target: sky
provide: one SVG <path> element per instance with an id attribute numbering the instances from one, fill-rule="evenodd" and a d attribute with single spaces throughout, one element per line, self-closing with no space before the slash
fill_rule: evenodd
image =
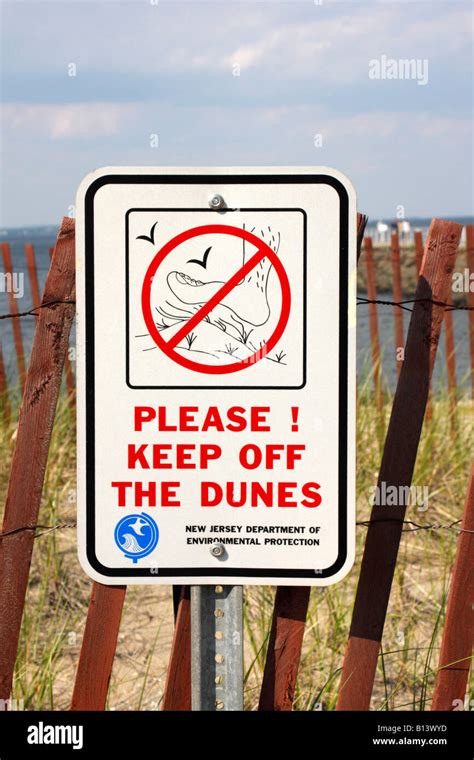
<path id="1" fill-rule="evenodd" d="M 472 176 L 472 6 L 470 1 L 407 0 L 366 2 L 325 0 L 188 2 L 159 0 L 63 0 L 59 2 L 0 0 L 1 146 L 0 227 L 54 224 L 71 211 L 79 182 L 88 173 L 102 166 L 333 166 L 349 176 L 357 190 L 359 208 L 373 219 L 394 217 L 402 206 L 406 216 L 458 216 L 472 214 L 473 187 Z M 419 74 L 411 78 L 371 78 L 387 60 L 418 60 Z"/>

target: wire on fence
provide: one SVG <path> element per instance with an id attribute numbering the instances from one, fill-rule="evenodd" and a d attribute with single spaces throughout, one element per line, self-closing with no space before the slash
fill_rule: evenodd
<path id="1" fill-rule="evenodd" d="M 399 520 L 395 518 L 360 521 L 355 522 L 358 527 L 369 527 L 377 523 L 386 522 L 395 522 L 414 527 L 404 529 L 404 532 L 415 532 L 421 530 L 451 530 L 457 533 L 467 533 L 474 534 L 474 530 L 469 530 L 455 527 L 462 521 L 457 520 L 449 524 L 434 524 L 422 525 L 410 520 Z M 67 521 L 69 522 L 60 523 L 56 525 L 47 525 L 39 524 L 19 527 L 9 531 L 4 532 L 0 532 L 0 540 L 7 537 L 18 534 L 20 532 L 41 530 L 42 532 L 36 534 L 33 538 L 38 538 L 53 531 L 78 527 L 76 521 Z"/>
<path id="2" fill-rule="evenodd" d="M 406 304 L 424 303 L 429 303 L 438 306 L 443 306 L 446 311 L 454 311 L 458 310 L 463 311 L 473 311 L 474 307 L 471 306 L 457 305 L 450 303 L 427 298 L 409 299 L 401 301 L 389 301 L 377 299 L 368 299 L 358 296 L 357 305 L 375 304 L 392 306 L 396 306 L 410 312 L 414 309 L 407 308 Z"/>
<path id="3" fill-rule="evenodd" d="M 67 521 L 69 522 L 60 523 L 56 525 L 48 525 L 38 524 L 18 527 L 14 529 L 0 533 L 0 539 L 15 535 L 21 532 L 41 530 L 43 532 L 35 534 L 34 538 L 37 538 L 47 534 L 53 531 L 75 527 L 78 525 L 75 521 Z"/>
<path id="4" fill-rule="evenodd" d="M 37 311 L 40 309 L 53 306 L 59 304 L 76 304 L 76 300 L 65 299 L 67 300 L 56 299 L 39 305 L 27 311 L 15 313 L 0 315 L 0 320 L 11 318 L 15 318 L 29 316 L 38 316 Z"/>
<path id="5" fill-rule="evenodd" d="M 410 520 L 400 520 L 396 518 L 389 518 L 385 519 L 380 519 L 355 522 L 357 526 L 369 527 L 378 523 L 395 522 L 414 527 L 403 529 L 403 532 L 414 532 L 420 530 L 452 530 L 457 533 L 469 533 L 474 534 L 474 531 L 456 527 L 462 520 L 457 520 L 445 525 L 437 524 L 420 525 L 420 524 Z"/>
<path id="6" fill-rule="evenodd" d="M 438 306 L 443 306 L 446 311 L 474 311 L 474 307 L 465 305 L 455 305 L 451 303 L 428 298 L 408 299 L 401 301 L 390 301 L 378 299 L 368 299 L 358 296 L 357 301 L 357 306 L 369 304 L 374 304 L 400 307 L 410 312 L 413 310 L 406 306 L 406 304 L 425 303 L 429 303 Z M 0 320 L 11 318 L 16 318 L 28 316 L 38 316 L 37 312 L 39 309 L 48 307 L 59 304 L 75 304 L 76 300 L 54 300 L 49 302 L 42 304 L 27 311 L 0 315 Z"/>

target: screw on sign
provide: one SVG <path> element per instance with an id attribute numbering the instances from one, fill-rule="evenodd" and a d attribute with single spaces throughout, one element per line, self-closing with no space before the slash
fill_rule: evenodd
<path id="1" fill-rule="evenodd" d="M 216 210 L 220 210 L 224 208 L 225 208 L 226 205 L 223 197 L 219 194 L 215 194 L 209 201 L 209 205 L 212 209 Z"/>
<path id="2" fill-rule="evenodd" d="M 282 336 L 289 318 L 291 303 L 291 295 L 289 282 L 284 266 L 270 246 L 251 232 L 229 225 L 204 225 L 184 231 L 166 243 L 153 259 L 146 273 L 142 290 L 142 309 L 145 322 L 151 336 L 157 345 L 169 357 L 184 367 L 201 373 L 222 374 L 237 372 L 255 364 L 271 352 Z M 193 238 L 216 233 L 239 238 L 256 247 L 257 251 L 225 282 L 215 292 L 169 340 L 164 339 L 155 321 L 152 304 L 152 288 L 154 279 L 161 265 L 178 246 Z M 250 283 L 253 271 L 256 270 L 256 285 L 261 273 L 258 271 L 265 259 L 269 260 L 277 274 L 281 290 L 282 304 L 280 315 L 275 328 L 265 343 L 237 362 L 218 365 L 192 360 L 175 350 L 182 340 L 193 334 L 193 330 L 208 317 L 212 310 L 233 296 L 238 288 Z M 179 282 L 179 272 L 175 276 Z"/>
<path id="3" fill-rule="evenodd" d="M 222 544 L 218 543 L 214 545 L 213 545 L 210 550 L 212 555 L 215 557 L 221 557 L 223 556 L 225 552 L 225 548 Z"/>

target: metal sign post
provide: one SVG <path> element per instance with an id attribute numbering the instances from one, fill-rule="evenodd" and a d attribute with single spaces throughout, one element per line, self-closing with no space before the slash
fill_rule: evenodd
<path id="1" fill-rule="evenodd" d="M 243 586 L 210 586 L 191 586 L 191 662 L 192 684 L 192 709 L 196 711 L 236 711 L 243 710 Z"/>

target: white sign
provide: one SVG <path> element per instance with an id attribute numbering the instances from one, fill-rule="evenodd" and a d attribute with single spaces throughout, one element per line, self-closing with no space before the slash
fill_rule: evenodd
<path id="1" fill-rule="evenodd" d="M 356 211 L 354 190 L 344 175 L 327 168 L 251 168 L 106 168 L 91 174 L 81 184 L 77 199 L 78 398 L 78 511 L 80 560 L 88 575 L 104 584 L 192 583 L 327 585 L 346 575 L 354 560 L 355 488 L 355 359 Z"/>

